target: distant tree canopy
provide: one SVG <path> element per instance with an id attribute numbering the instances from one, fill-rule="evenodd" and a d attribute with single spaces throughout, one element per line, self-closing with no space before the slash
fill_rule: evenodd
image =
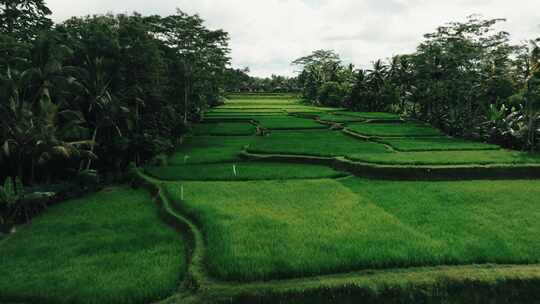
<path id="1" fill-rule="evenodd" d="M 225 88 L 227 92 L 255 92 L 278 93 L 290 93 L 299 91 L 298 83 L 296 78 L 274 75 L 266 78 L 254 77 L 249 75 L 249 68 L 242 69 L 228 69 L 226 73 Z"/>
<path id="2" fill-rule="evenodd" d="M 204 109 L 220 102 L 225 85 L 225 78 L 229 61 L 228 34 L 220 30 L 210 30 L 204 26 L 204 22 L 198 15 L 190 15 L 180 11 L 168 17 L 133 15 L 102 15 L 79 18 L 75 17 L 54 26 L 47 16 L 51 13 L 42 0 L 9 0 L 0 2 L 0 148 L 0 181 L 6 176 L 18 177 L 26 184 L 81 174 L 96 169 L 106 172 L 119 172 L 131 162 L 142 163 L 157 154 L 169 151 L 189 126 L 189 122 L 196 120 Z"/>
<path id="3" fill-rule="evenodd" d="M 10 36 L 20 42 L 26 42 L 36 37 L 41 31 L 50 29 L 54 23 L 47 17 L 52 13 L 45 4 L 43 0 L 0 0 L 0 33 Z"/>
<path id="4" fill-rule="evenodd" d="M 453 22 L 440 27 L 435 32 L 427 34 L 415 53 L 395 56 L 388 61 L 376 60 L 370 69 L 356 69 L 350 65 L 345 65 L 334 51 L 318 50 L 307 56 L 297 59 L 292 63 L 302 67 L 298 80 L 304 98 L 316 104 L 342 106 L 359 111 L 390 111 L 399 112 L 431 123 L 451 134 L 457 136 L 486 138 L 509 147 L 516 147 L 534 150 L 539 148 L 538 139 L 540 135 L 540 83 L 539 78 L 540 56 L 539 39 L 531 40 L 527 45 L 510 45 L 508 32 L 494 30 L 496 25 L 505 19 L 484 19 L 472 15 L 466 22 Z"/>

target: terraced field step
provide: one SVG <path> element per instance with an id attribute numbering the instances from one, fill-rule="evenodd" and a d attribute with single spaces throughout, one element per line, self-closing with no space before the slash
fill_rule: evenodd
<path id="1" fill-rule="evenodd" d="M 311 164 L 284 164 L 273 162 L 232 162 L 230 163 L 194 164 L 190 164 L 171 166 L 146 167 L 144 171 L 146 174 L 164 181 L 186 181 L 190 180 L 201 181 L 215 181 L 272 180 L 308 179 L 329 178 L 337 178 L 349 175 L 343 172 L 337 171 L 328 166 L 324 166 Z"/>
<path id="2" fill-rule="evenodd" d="M 540 164 L 502 164 L 480 165 L 417 165 L 383 164 L 364 162 L 352 160 L 342 157 L 323 157 L 303 155 L 265 154 L 245 151 L 241 154 L 248 159 L 265 161 L 325 164 L 342 171 L 347 172 L 356 176 L 394 180 L 464 180 L 515 179 L 540 178 Z"/>

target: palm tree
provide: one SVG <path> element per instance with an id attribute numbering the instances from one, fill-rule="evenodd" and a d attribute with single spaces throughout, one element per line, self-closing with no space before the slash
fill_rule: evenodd
<path id="1" fill-rule="evenodd" d="M 91 148 L 90 152 L 94 153 L 100 131 L 109 128 L 115 131 L 119 136 L 123 136 L 120 126 L 122 121 L 126 119 L 131 111 L 128 108 L 121 105 L 119 100 L 113 96 L 109 90 L 111 82 L 107 72 L 106 64 L 102 58 L 96 58 L 92 59 L 87 57 L 85 63 L 84 68 L 70 68 L 69 72 L 72 76 L 69 81 L 77 90 L 79 94 L 75 99 L 75 101 L 84 105 L 82 111 L 85 114 L 87 123 L 93 128 L 91 142 Z M 92 160 L 90 159 L 85 166 L 88 171 L 91 166 Z M 79 169 L 83 169 L 83 163 Z"/>
<path id="2" fill-rule="evenodd" d="M 525 107 L 524 108 L 527 121 L 527 145 L 530 147 L 531 151 L 535 151 L 537 144 L 537 137 L 540 132 L 538 123 L 540 119 L 540 46 L 537 39 L 536 41 L 530 41 L 530 73 L 526 81 Z"/>
<path id="3" fill-rule="evenodd" d="M 385 84 L 388 74 L 388 67 L 382 60 L 378 60 L 373 63 L 373 67 L 368 72 L 367 83 L 370 89 L 370 91 L 374 93 L 374 96 L 378 96 L 371 102 L 370 111 L 382 109 L 383 104 L 382 106 L 380 100 L 381 98 L 381 91 Z"/>

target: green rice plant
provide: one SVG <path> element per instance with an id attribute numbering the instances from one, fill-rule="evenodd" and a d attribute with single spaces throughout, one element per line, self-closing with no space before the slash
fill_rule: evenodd
<path id="1" fill-rule="evenodd" d="M 275 108 L 271 109 L 265 108 L 260 108 L 256 107 L 258 108 L 235 109 L 225 108 L 215 108 L 208 112 L 208 113 L 217 114 L 221 113 L 222 114 L 230 113 L 239 114 L 243 114 L 264 113 L 284 113 L 284 110 L 281 108 Z"/>
<path id="2" fill-rule="evenodd" d="M 321 115 L 318 117 L 320 120 L 334 122 L 338 123 L 357 122 L 365 121 L 367 119 L 356 116 L 341 115 L 330 113 L 326 113 L 328 114 Z"/>
<path id="3" fill-rule="evenodd" d="M 225 111 L 229 111 L 233 112 L 234 111 L 249 111 L 253 110 L 255 112 L 266 110 L 274 111 L 277 109 L 281 110 L 290 109 L 315 109 L 318 107 L 309 106 L 296 103 L 283 103 L 281 104 L 228 104 L 215 108 L 210 111 L 218 110 Z"/>
<path id="4" fill-rule="evenodd" d="M 169 159 L 168 164 L 173 166 L 177 165 L 202 163 L 229 162 L 239 160 L 239 155 L 244 149 L 248 145 L 255 140 L 255 137 L 243 136 L 196 136 L 194 137 L 187 137 L 182 145 L 180 145 L 175 152 Z"/>
<path id="5" fill-rule="evenodd" d="M 298 100 L 298 99 L 297 95 L 293 94 L 275 93 L 242 93 L 238 94 L 228 94 L 227 97 L 230 100 L 238 101 L 239 100 L 248 100 L 252 101 L 261 100 Z"/>
<path id="6" fill-rule="evenodd" d="M 172 181 L 180 181 L 197 180 L 201 181 L 240 180 L 274 180 L 324 178 L 334 178 L 346 176 L 346 174 L 335 170 L 326 166 L 306 164 L 290 164 L 267 162 L 238 162 L 236 163 L 196 164 L 191 164 L 174 166 L 156 167 L 145 167 L 145 173 L 161 180 Z"/>
<path id="7" fill-rule="evenodd" d="M 256 127 L 248 122 L 217 122 L 215 123 L 206 123 L 196 124 L 193 128 L 193 134 L 197 136 L 234 136 L 251 135 L 255 134 Z"/>
<path id="8" fill-rule="evenodd" d="M 115 187 L 78 199 L 68 201 L 50 208 L 0 244 L 0 268 L 2 272 L 0 279 L 0 302 L 55 303 L 143 303 L 154 302 L 164 298 L 176 291 L 185 272 L 185 247 L 180 235 L 165 224 L 158 214 L 158 210 L 145 190 L 133 190 L 126 187 Z"/>
<path id="9" fill-rule="evenodd" d="M 267 129 L 274 130 L 287 130 L 316 129 L 324 129 L 328 128 L 328 127 L 313 120 L 309 119 L 300 118 L 292 116 L 282 116 L 280 117 L 262 117 L 256 119 L 260 125 Z"/>
<path id="10" fill-rule="evenodd" d="M 384 120 L 399 120 L 400 116 L 396 114 L 384 112 L 364 112 L 342 111 L 336 111 L 332 114 L 339 115 L 340 115 L 352 117 L 357 117 L 363 119 Z"/>
<path id="11" fill-rule="evenodd" d="M 357 139 L 338 131 L 324 130 L 314 130 L 310 131 L 274 131 L 268 136 L 255 139 L 248 149 L 249 152 L 267 154 L 279 154 L 302 155 L 321 156 L 326 157 L 339 156 L 368 153 L 383 154 L 389 153 L 386 147 L 382 144 Z"/>
<path id="12" fill-rule="evenodd" d="M 223 105 L 219 106 L 219 108 L 236 107 L 257 107 L 276 106 L 280 107 L 285 106 L 303 105 L 296 100 L 290 100 L 282 99 L 284 100 L 266 99 L 260 99 L 256 100 L 248 99 L 232 99 L 234 100 L 229 100 Z"/>
<path id="13" fill-rule="evenodd" d="M 411 122 L 405 123 L 352 123 L 347 126 L 348 129 L 363 135 L 374 137 L 416 137 L 437 136 L 441 136 L 445 135 L 441 131 L 426 124 Z"/>
<path id="14" fill-rule="evenodd" d="M 425 137 L 423 138 L 386 138 L 378 140 L 380 142 L 386 143 L 396 150 L 408 152 L 413 151 L 442 151 L 463 150 L 461 151 L 470 150 L 497 150 L 501 148 L 496 145 L 453 138 L 445 137 Z"/>
<path id="15" fill-rule="evenodd" d="M 540 232 L 540 215 L 537 211 L 537 199 L 540 195 L 540 181 L 477 181 L 455 182 L 397 182 L 377 181 L 349 178 L 339 182 L 331 180 L 235 182 L 183 182 L 184 200 L 179 205 L 183 212 L 198 222 L 207 242 L 207 264 L 212 276 L 227 280 L 264 280 L 368 269 L 387 269 L 417 266 L 480 264 L 485 263 L 512 264 L 540 263 L 540 244 L 536 241 Z M 180 202 L 180 183 L 168 183 L 167 187 L 174 201 Z"/>
<path id="16" fill-rule="evenodd" d="M 351 160 L 371 163 L 395 165 L 483 165 L 506 164 L 535 164 L 540 163 L 540 155 L 536 154 L 531 154 L 523 152 L 500 149 L 501 150 L 459 151 L 430 151 L 408 152 L 400 152 L 383 154 L 379 153 L 351 153 L 346 156 Z"/>

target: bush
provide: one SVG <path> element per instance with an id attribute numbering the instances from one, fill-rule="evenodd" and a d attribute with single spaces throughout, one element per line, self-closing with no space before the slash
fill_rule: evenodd
<path id="1" fill-rule="evenodd" d="M 345 98 L 348 94 L 348 91 L 346 85 L 335 82 L 326 82 L 319 88 L 318 93 L 318 97 L 319 101 L 322 105 L 329 106 L 340 106 Z"/>

